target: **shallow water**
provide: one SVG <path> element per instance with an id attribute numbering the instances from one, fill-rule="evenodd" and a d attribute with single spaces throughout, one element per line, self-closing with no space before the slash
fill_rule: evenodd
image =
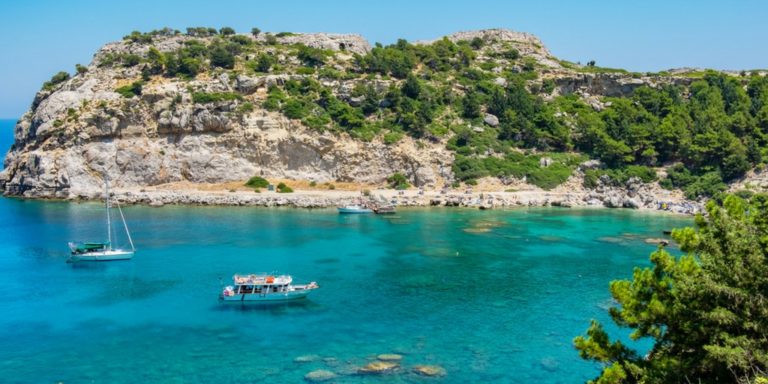
<path id="1" fill-rule="evenodd" d="M 337 383 L 504 382 L 578 383 L 595 376 L 598 366 L 580 360 L 570 341 L 587 328 L 592 317 L 608 322 L 606 309 L 611 303 L 607 287 L 609 280 L 630 276 L 634 265 L 647 265 L 647 256 L 655 247 L 642 242 L 645 237 L 660 237 L 662 230 L 690 223 L 687 218 L 619 210 L 537 209 L 502 210 L 420 209 L 402 210 L 396 216 L 340 215 L 331 210 L 189 207 L 129 207 L 124 210 L 139 250 L 133 261 L 73 265 L 65 263 L 67 240 L 93 238 L 103 233 L 101 205 L 0 199 L 0 332 L 0 375 L 5 383 L 56 382 L 73 383 L 96 382 L 125 383 L 145 382 L 214 383 L 301 382 L 305 374 L 320 367 L 340 374 Z M 263 306 L 220 305 L 215 297 L 233 273 L 288 272 L 298 281 L 316 280 L 322 287 L 300 304 Z M 401 373 L 381 377 L 347 376 L 382 352 L 403 354 Z M 419 378 L 409 371 L 415 364 L 437 364 L 447 369 L 443 379 Z M 302 355 L 318 355 L 302 363 L 293 360 Z"/>

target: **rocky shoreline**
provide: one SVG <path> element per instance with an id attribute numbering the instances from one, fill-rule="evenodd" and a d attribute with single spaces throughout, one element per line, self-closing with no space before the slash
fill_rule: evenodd
<path id="1" fill-rule="evenodd" d="M 119 188 L 112 191 L 114 198 L 124 204 L 138 204 L 159 207 L 166 205 L 233 206 L 283 207 L 306 208 L 327 208 L 356 203 L 362 199 L 382 204 L 390 203 L 402 207 L 459 207 L 485 209 L 523 207 L 539 207 L 552 206 L 568 208 L 574 207 L 623 208 L 646 210 L 662 210 L 680 214 L 694 214 L 702 210 L 701 204 L 667 196 L 643 196 L 595 191 L 559 192 L 536 191 L 494 192 L 458 191 L 414 190 L 398 191 L 390 189 L 366 190 L 365 195 L 356 191 L 297 191 L 293 193 L 279 193 L 271 191 L 256 192 L 249 190 L 217 191 L 166 189 L 151 189 Z M 101 200 L 102 193 L 94 191 L 89 194 L 68 196 L 65 200 L 76 201 Z"/>

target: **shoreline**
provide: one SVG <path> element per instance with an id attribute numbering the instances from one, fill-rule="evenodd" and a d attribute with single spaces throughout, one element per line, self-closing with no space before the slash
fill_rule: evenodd
<path id="1" fill-rule="evenodd" d="M 205 190 L 174 186 L 112 188 L 111 195 L 122 204 L 158 207 L 167 205 L 214 206 L 246 206 L 312 208 L 330 208 L 357 203 L 363 200 L 381 204 L 393 204 L 399 207 L 457 207 L 481 209 L 498 209 L 522 207 L 605 208 L 625 208 L 644 211 L 666 212 L 691 215 L 703 210 L 699 203 L 662 196 L 648 195 L 617 198 L 613 193 L 596 191 L 560 192 L 533 190 L 518 191 L 428 190 L 410 189 L 406 190 L 380 189 L 365 190 L 365 194 L 359 191 L 345 190 L 297 190 L 291 193 L 280 193 L 273 191 L 254 192 L 253 190 L 241 188 L 233 190 Z M 26 194 L 5 196 L 26 199 L 50 199 L 66 201 L 93 201 L 102 199 L 103 192 L 90 190 L 86 193 L 69 192 L 68 196 L 49 197 Z M 665 203 L 668 209 L 658 209 Z"/>

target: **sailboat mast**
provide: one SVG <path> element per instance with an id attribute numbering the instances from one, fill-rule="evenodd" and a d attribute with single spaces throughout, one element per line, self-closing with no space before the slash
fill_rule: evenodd
<path id="1" fill-rule="evenodd" d="M 105 190 L 106 198 L 105 196 L 106 219 L 108 239 L 108 247 L 111 251 L 112 247 L 111 221 L 110 212 L 110 204 L 109 187 L 109 183 L 108 176 L 105 175 Z"/>

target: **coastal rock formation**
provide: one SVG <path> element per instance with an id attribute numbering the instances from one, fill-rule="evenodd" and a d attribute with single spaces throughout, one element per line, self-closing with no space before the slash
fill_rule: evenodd
<path id="1" fill-rule="evenodd" d="M 523 56 L 532 58 L 538 63 L 546 67 L 555 68 L 561 68 L 559 61 L 551 54 L 538 37 L 530 33 L 520 32 L 504 29 L 487 29 L 483 30 L 456 32 L 445 37 L 452 42 L 466 41 L 470 41 L 476 38 L 486 41 L 493 41 L 510 43 Z M 434 40 L 418 42 L 416 43 L 427 44 L 434 42 Z M 502 50 L 505 46 L 502 43 L 495 51 Z"/>
<path id="2" fill-rule="evenodd" d="M 106 44 L 95 55 L 92 63 L 70 78 L 48 83 L 36 95 L 29 110 L 15 125 L 15 142 L 5 159 L 5 170 L 0 173 L 0 189 L 7 195 L 48 198 L 98 198 L 105 175 L 124 200 L 159 205 L 181 202 L 200 204 L 248 204 L 318 206 L 335 203 L 330 201 L 265 197 L 200 196 L 180 193 L 143 194 L 138 189 L 172 183 L 222 183 L 243 181 L 256 175 L 268 178 L 309 181 L 317 183 L 346 182 L 383 186 L 394 173 L 402 173 L 411 185 L 433 189 L 444 188 L 456 181 L 453 167 L 457 152 L 448 145 L 454 134 L 466 126 L 473 134 L 496 135 L 505 117 L 477 106 L 477 121 L 464 120 L 452 110 L 431 123 L 417 113 L 395 119 L 385 111 L 356 115 L 345 108 L 374 109 L 391 107 L 405 81 L 402 77 L 360 73 L 360 56 L 372 51 L 368 42 L 358 35 L 294 33 L 224 36 L 213 34 L 183 34 L 166 29 L 158 33 Z M 526 86 L 532 89 L 548 80 L 554 81 L 550 95 L 576 94 L 596 109 L 604 108 L 603 96 L 627 96 L 641 85 L 685 84 L 691 80 L 675 74 L 665 76 L 633 76 L 623 73 L 582 73 L 558 60 L 531 34 L 499 29 L 455 33 L 443 38 L 465 48 L 474 44 L 473 59 L 495 86 L 504 87 L 521 71 L 540 71 L 542 78 L 530 78 Z M 424 204 L 456 206 L 539 205 L 577 206 L 598 205 L 647 209 L 657 203 L 659 187 L 635 182 L 622 186 L 600 185 L 590 190 L 583 189 L 580 170 L 549 198 L 545 193 L 523 194 L 508 202 L 464 196 L 437 196 Z M 468 91 L 463 84 L 450 82 L 440 91 L 447 100 L 459 97 Z M 522 179 L 502 176 L 503 190 L 515 186 L 542 193 Z M 309 107 L 284 93 L 297 95 L 314 89 L 320 96 Z M 215 52 L 234 51 L 231 61 L 213 65 Z M 392 124 L 414 125 L 419 134 L 406 134 Z M 501 156 L 489 149 L 479 157 Z"/>
<path id="3" fill-rule="evenodd" d="M 311 47 L 322 49 L 341 51 L 347 51 L 351 53 L 364 54 L 370 50 L 370 44 L 362 36 L 354 34 L 307 33 L 297 33 L 279 37 L 277 40 L 284 44 L 304 44 Z"/>
<path id="4" fill-rule="evenodd" d="M 686 77 L 668 76 L 641 76 L 635 77 L 622 73 L 585 73 L 570 75 L 557 74 L 551 76 L 556 85 L 557 94 L 565 95 L 574 93 L 584 95 L 595 95 L 613 97 L 631 96 L 635 89 L 643 86 L 658 87 L 669 84 L 680 85 L 690 85 L 692 79 Z"/>

